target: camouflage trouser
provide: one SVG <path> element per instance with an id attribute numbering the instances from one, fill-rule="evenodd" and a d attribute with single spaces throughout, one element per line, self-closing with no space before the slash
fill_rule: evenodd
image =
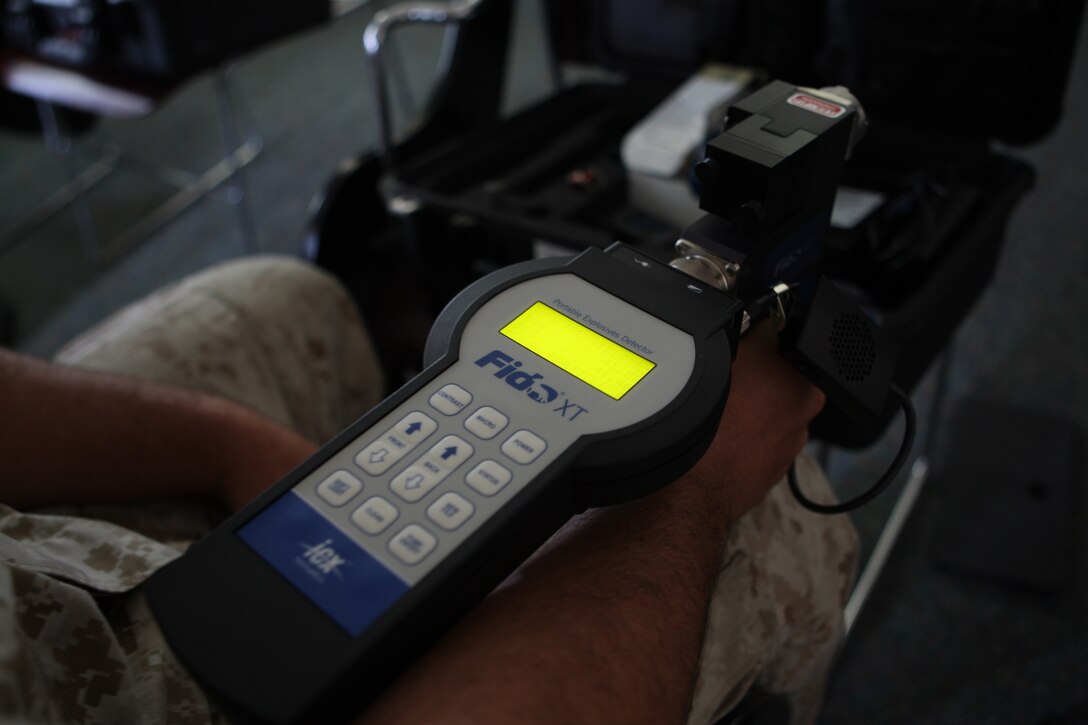
<path id="1" fill-rule="evenodd" d="M 55 722 L 203 722 L 220 718 L 168 650 L 136 586 L 217 523 L 223 512 L 204 502 L 183 501 L 124 506 L 85 506 L 29 516 L 0 506 L 0 718 Z M 369 340 L 346 294 L 331 278 L 297 261 L 258 257 L 226 264 L 181 282 L 122 311 L 66 347 L 57 357 L 63 363 L 152 380 L 229 397 L 317 441 L 324 441 L 378 401 L 382 383 Z M 791 696 L 796 722 L 814 718 L 826 674 L 841 637 L 841 611 L 853 576 L 856 548 L 854 531 L 845 519 L 816 517 L 801 511 L 782 484 L 762 504 L 736 524 L 725 543 L 721 576 L 712 603 L 691 722 L 710 722 L 735 705 L 752 686 Z M 803 458 L 798 467 L 809 491 L 827 486 L 816 467 Z"/>

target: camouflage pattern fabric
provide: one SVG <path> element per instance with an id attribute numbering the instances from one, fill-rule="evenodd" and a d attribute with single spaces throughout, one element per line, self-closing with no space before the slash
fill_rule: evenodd
<path id="1" fill-rule="evenodd" d="M 227 510 L 216 502 L 181 500 L 119 505 L 90 504 L 42 509 L 26 515 L 0 505 L 0 721 L 55 723 L 207 723 L 222 719 L 170 652 L 136 586 L 222 520 Z M 333 278 L 295 259 L 259 257 L 224 264 L 182 281 L 124 309 L 66 346 L 56 357 L 60 363 L 163 383 L 228 397 L 316 441 L 325 441 L 380 400 L 383 383 L 371 343 L 348 295 Z"/>
<path id="2" fill-rule="evenodd" d="M 724 546 L 723 559 L 711 604 L 689 724 L 716 722 L 740 702 L 754 684 L 765 694 L 787 696 L 794 724 L 814 722 L 819 712 L 828 676 L 844 636 L 842 614 L 855 579 L 859 539 L 848 517 L 817 515 L 800 507 L 783 480 L 733 527 Z M 834 502 L 832 491 L 817 462 L 803 454 L 795 463 L 801 487 L 817 502 Z"/>
<path id="3" fill-rule="evenodd" d="M 137 586 L 214 526 L 226 514 L 216 503 L 186 500 L 126 505 L 83 505 L 22 514 L 0 505 L 0 719 L 27 722 L 135 723 L 217 722 L 223 719 L 170 653 Z M 330 277 L 295 260 L 260 257 L 225 264 L 187 279 L 125 309 L 67 346 L 57 357 L 63 363 L 161 382 L 229 397 L 317 441 L 325 441 L 378 401 L 383 386 L 373 350 L 349 297 Z M 722 571 L 712 602 L 690 723 L 711 723 L 738 703 L 752 686 L 790 696 L 795 722 L 811 722 L 818 709 L 827 673 L 841 640 L 841 611 L 853 579 L 857 548 L 856 535 L 845 517 L 818 517 L 801 510 L 782 483 L 734 527 L 724 545 Z M 814 463 L 801 459 L 798 472 L 807 491 L 829 491 Z"/>
<path id="4" fill-rule="evenodd" d="M 0 718 L 23 722 L 60 723 L 208 723 L 217 719 L 206 698 L 173 657 L 153 622 L 142 597 L 130 593 L 133 588 L 180 551 L 107 522 L 56 515 L 25 515 L 0 506 L 0 628 Z"/>

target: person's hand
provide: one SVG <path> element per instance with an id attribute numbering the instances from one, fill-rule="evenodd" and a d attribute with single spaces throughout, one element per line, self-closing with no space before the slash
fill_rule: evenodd
<path id="1" fill-rule="evenodd" d="M 776 333 L 770 323 L 764 322 L 751 330 L 742 340 L 732 371 L 733 379 L 723 418 L 715 438 L 707 452 L 686 477 L 708 492 L 720 493 L 728 497 L 728 509 L 733 520 L 757 504 L 784 475 L 808 439 L 807 426 L 822 408 L 825 396 L 776 352 Z"/>
<path id="2" fill-rule="evenodd" d="M 246 409 L 233 405 L 225 414 L 226 426 L 222 432 L 223 444 L 219 452 L 219 477 L 217 489 L 233 510 L 237 510 L 275 483 L 318 448 L 315 443 Z"/>
<path id="3" fill-rule="evenodd" d="M 0 501 L 13 506 L 38 506 L 79 502 L 123 502 L 192 496 L 220 496 L 237 508 L 272 484 L 316 449 L 315 444 L 236 403 L 203 393 L 166 386 L 147 381 L 65 366 L 0 349 L 0 400 L 4 400 L 4 414 L 0 420 Z"/>

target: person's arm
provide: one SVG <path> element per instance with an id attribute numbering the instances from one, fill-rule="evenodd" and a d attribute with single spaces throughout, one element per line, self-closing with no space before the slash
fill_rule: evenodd
<path id="1" fill-rule="evenodd" d="M 709 599 L 719 567 L 721 549 L 732 521 L 756 504 L 784 473 L 807 439 L 807 424 L 823 405 L 823 397 L 775 354 L 772 331 L 759 328 L 741 345 L 726 411 L 712 447 L 695 468 L 663 490 L 625 505 L 590 511 L 569 523 L 361 717 L 362 722 L 526 723 L 583 722 L 683 722 L 690 704 Z"/>
<path id="2" fill-rule="evenodd" d="M 127 501 L 186 495 L 217 495 L 235 507 L 241 506 L 316 449 L 315 444 L 243 407 L 223 399 L 159 385 L 60 366 L 0 349 L 0 502 L 15 506 L 81 502 Z"/>

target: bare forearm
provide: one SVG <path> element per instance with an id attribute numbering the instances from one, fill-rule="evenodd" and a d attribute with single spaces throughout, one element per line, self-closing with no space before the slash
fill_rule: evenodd
<path id="1" fill-rule="evenodd" d="M 694 686 L 707 609 L 730 524 L 759 501 L 786 470 L 807 439 L 806 425 L 822 406 L 823 398 L 774 354 L 774 330 L 758 326 L 737 355 L 731 394 L 714 443 L 695 467 L 676 482 L 654 494 L 625 505 L 592 511 L 572 521 L 364 715 L 364 722 L 679 722 L 684 720 Z"/>
<path id="2" fill-rule="evenodd" d="M 226 485 L 232 470 L 246 462 L 235 460 L 239 451 L 250 448 L 259 453 L 251 444 L 270 423 L 227 401 L 186 391 L 62 367 L 0 350 L 0 383 L 4 412 L 0 422 L 0 500 L 16 506 L 79 501 L 120 501 L 184 495 L 231 495 Z M 259 459 L 250 464 L 260 468 Z"/>
<path id="3" fill-rule="evenodd" d="M 365 721 L 404 722 L 436 717 L 449 722 L 682 722 L 689 706 L 709 598 L 729 522 L 728 497 L 711 495 L 688 479 L 682 479 L 665 490 L 626 505 L 591 511 L 571 522 L 482 605 L 371 711 Z"/>

